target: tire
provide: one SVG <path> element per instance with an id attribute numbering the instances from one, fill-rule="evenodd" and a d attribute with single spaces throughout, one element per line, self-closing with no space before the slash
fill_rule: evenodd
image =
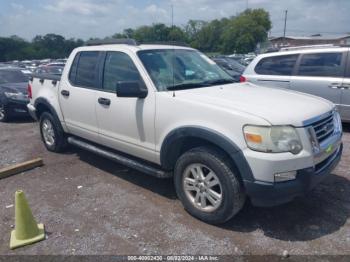
<path id="1" fill-rule="evenodd" d="M 5 106 L 4 105 L 0 105 L 0 122 L 7 122 L 9 121 L 9 117 L 8 112 Z"/>
<path id="2" fill-rule="evenodd" d="M 59 120 L 56 120 L 54 116 L 50 113 L 48 112 L 44 112 L 40 117 L 40 131 L 42 140 L 44 144 L 47 149 L 48 150 L 52 152 L 62 152 L 67 146 L 67 142 L 64 131 L 63 130 L 59 122 Z"/>
<path id="3" fill-rule="evenodd" d="M 186 211 L 195 217 L 205 222 L 212 224 L 220 224 L 226 222 L 241 210 L 245 202 L 246 197 L 243 188 L 238 177 L 237 171 L 232 168 L 230 162 L 224 154 L 214 148 L 208 147 L 199 147 L 190 150 L 182 155 L 176 162 L 174 173 L 174 181 L 177 194 L 183 205 Z M 200 183 L 194 181 L 199 168 L 207 179 L 202 178 Z M 202 195 L 207 198 L 202 206 Z M 199 199 L 197 194 L 200 194 Z M 213 199 L 218 201 L 212 201 Z M 211 187 L 211 185 L 216 185 Z"/>

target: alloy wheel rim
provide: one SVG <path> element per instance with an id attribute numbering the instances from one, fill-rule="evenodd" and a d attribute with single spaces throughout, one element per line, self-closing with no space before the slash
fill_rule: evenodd
<path id="1" fill-rule="evenodd" d="M 45 143 L 50 146 L 52 146 L 55 142 L 55 136 L 53 126 L 50 120 L 45 119 L 42 124 L 42 132 L 44 139 Z"/>
<path id="2" fill-rule="evenodd" d="M 5 109 L 3 105 L 0 105 L 0 120 L 4 119 L 5 115 Z"/>
<path id="3" fill-rule="evenodd" d="M 210 168 L 202 164 L 197 163 L 190 165 L 185 169 L 183 179 L 183 186 L 186 196 L 193 206 L 201 211 L 208 212 L 212 212 L 218 209 L 221 205 L 223 196 L 222 191 L 222 187 L 218 177 Z"/>

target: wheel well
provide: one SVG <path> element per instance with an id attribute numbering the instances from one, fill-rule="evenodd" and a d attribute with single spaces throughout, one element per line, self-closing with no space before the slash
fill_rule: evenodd
<path id="1" fill-rule="evenodd" d="M 177 160 L 181 155 L 190 150 L 197 147 L 209 147 L 219 152 L 224 155 L 227 160 L 229 161 L 232 166 L 238 173 L 239 175 L 239 172 L 236 165 L 234 161 L 230 156 L 229 153 L 219 146 L 205 139 L 196 137 L 185 137 L 176 140 L 170 145 L 170 149 L 169 153 L 170 155 L 167 159 L 166 163 L 164 163 L 167 169 L 173 170 L 175 166 Z"/>
<path id="2" fill-rule="evenodd" d="M 244 181 L 254 181 L 255 179 L 251 169 L 244 155 L 239 146 L 238 146 L 230 139 L 218 132 L 207 128 L 195 126 L 185 126 L 176 129 L 170 132 L 163 141 L 160 152 L 160 160 L 162 168 L 169 171 L 173 170 L 178 158 L 185 152 L 193 148 L 207 146 L 219 152 L 225 157 L 232 167 L 237 173 L 240 179 Z"/>
<path id="3" fill-rule="evenodd" d="M 38 119 L 40 119 L 41 115 L 45 112 L 51 112 L 50 108 L 46 105 L 42 103 L 38 103 L 40 104 L 36 105 L 36 114 Z"/>

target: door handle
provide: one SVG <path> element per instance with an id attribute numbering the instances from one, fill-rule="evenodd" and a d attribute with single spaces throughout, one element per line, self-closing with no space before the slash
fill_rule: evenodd
<path id="1" fill-rule="evenodd" d="M 106 98 L 100 98 L 102 97 L 98 98 L 98 102 L 99 104 L 109 106 L 111 104 L 111 100 Z"/>
<path id="2" fill-rule="evenodd" d="M 70 94 L 71 93 L 67 90 L 62 90 L 61 93 L 62 96 L 68 97 Z"/>
<path id="3" fill-rule="evenodd" d="M 290 83 L 290 81 L 288 80 L 284 80 L 270 79 L 257 79 L 257 81 L 266 82 L 275 82 L 286 83 Z"/>
<path id="4" fill-rule="evenodd" d="M 338 89 L 342 88 L 341 84 L 339 83 L 331 83 L 328 87 L 332 89 Z"/>

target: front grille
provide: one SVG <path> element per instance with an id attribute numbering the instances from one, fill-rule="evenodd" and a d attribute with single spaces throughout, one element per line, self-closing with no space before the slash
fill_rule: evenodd
<path id="1" fill-rule="evenodd" d="M 339 149 L 337 150 L 324 160 L 316 165 L 315 166 L 315 171 L 316 173 L 319 172 L 325 168 L 330 165 L 330 163 L 334 160 L 336 156 L 339 152 Z"/>
<path id="2" fill-rule="evenodd" d="M 315 132 L 318 142 L 321 143 L 324 141 L 333 134 L 335 129 L 334 120 L 334 115 L 332 112 L 331 114 L 311 124 Z"/>

